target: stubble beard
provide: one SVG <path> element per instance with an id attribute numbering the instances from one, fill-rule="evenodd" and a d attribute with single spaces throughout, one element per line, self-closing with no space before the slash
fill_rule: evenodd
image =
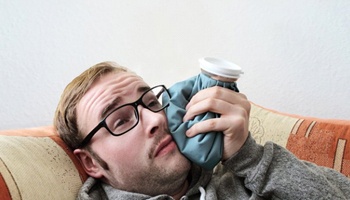
<path id="1" fill-rule="evenodd" d="M 161 194 L 167 194 L 171 195 L 185 184 L 189 171 L 191 167 L 190 161 L 180 153 L 178 149 L 175 150 L 177 151 L 169 152 L 168 156 L 171 160 L 168 162 L 174 163 L 170 166 L 163 166 L 157 165 L 153 162 L 149 169 L 141 172 L 134 172 L 136 175 L 131 177 L 138 177 L 139 181 L 135 181 L 135 192 L 146 194 L 153 196 Z M 148 156 L 150 159 L 154 159 L 154 154 L 155 148 L 164 137 L 164 135 L 157 135 L 152 149 L 149 151 Z M 163 131 L 170 134 L 168 129 Z M 174 159 L 177 159 L 176 163 Z"/>
<path id="2" fill-rule="evenodd" d="M 183 158 L 179 159 L 175 166 L 171 166 L 167 168 L 163 166 L 153 166 L 152 169 L 146 170 L 142 172 L 138 172 L 137 176 L 140 181 L 134 181 L 136 187 L 134 192 L 146 194 L 153 196 L 161 194 L 165 194 L 172 195 L 182 187 L 185 183 L 188 177 L 189 172 L 191 165 L 189 161 L 185 157 L 181 157 Z M 172 152 L 173 155 L 177 152 Z"/>

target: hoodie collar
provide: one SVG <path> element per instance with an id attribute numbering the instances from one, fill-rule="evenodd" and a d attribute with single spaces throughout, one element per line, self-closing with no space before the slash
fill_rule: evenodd
<path id="1" fill-rule="evenodd" d="M 140 199 L 157 200 L 162 199 L 162 200 L 166 199 L 173 200 L 173 198 L 168 195 L 164 194 L 152 197 L 151 196 L 142 194 L 129 192 L 117 189 L 109 185 L 104 183 L 100 180 L 89 177 L 87 181 L 86 181 L 81 189 L 78 199 L 85 200 L 94 200 L 97 196 L 101 197 L 97 199 L 136 199 L 134 200 Z M 205 170 L 196 165 L 192 165 L 189 175 L 190 188 L 186 194 L 187 197 L 199 194 L 199 188 L 201 187 L 205 188 L 205 187 L 209 182 L 211 178 L 213 172 Z"/>

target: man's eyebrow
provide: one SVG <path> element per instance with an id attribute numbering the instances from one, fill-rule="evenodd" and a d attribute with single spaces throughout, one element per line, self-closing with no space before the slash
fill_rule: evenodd
<path id="1" fill-rule="evenodd" d="M 116 106 L 120 103 L 121 99 L 122 98 L 118 97 L 116 98 L 104 108 L 100 116 L 100 118 L 101 120 L 105 118 L 107 115 L 108 114 L 109 114 L 112 109 L 116 108 Z"/>
<path id="2" fill-rule="evenodd" d="M 145 92 L 145 91 L 150 89 L 150 87 L 148 86 L 140 86 L 142 87 L 137 88 L 137 90 L 139 93 L 143 92 L 141 93 Z"/>
<path id="3" fill-rule="evenodd" d="M 111 111 L 112 109 L 116 108 L 121 101 L 121 99 L 122 98 L 118 97 L 116 98 L 104 108 L 100 116 L 100 120 L 104 119 Z M 150 87 L 148 86 L 142 86 L 138 88 L 137 87 L 137 92 L 140 93 L 142 93 L 150 89 Z"/>

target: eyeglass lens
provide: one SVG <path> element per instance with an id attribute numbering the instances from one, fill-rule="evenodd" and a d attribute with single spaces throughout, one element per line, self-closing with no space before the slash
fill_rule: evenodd
<path id="1" fill-rule="evenodd" d="M 135 104 L 127 104 L 118 108 L 108 115 L 105 122 L 108 128 L 112 133 L 116 135 L 120 135 L 133 128 L 138 122 L 138 113 L 136 105 L 138 102 Z M 163 109 L 168 105 L 168 101 L 163 101 L 162 103 L 162 99 L 170 99 L 166 90 L 163 86 L 156 86 L 142 95 L 141 98 L 142 103 L 138 103 L 153 112 L 157 112 Z"/>

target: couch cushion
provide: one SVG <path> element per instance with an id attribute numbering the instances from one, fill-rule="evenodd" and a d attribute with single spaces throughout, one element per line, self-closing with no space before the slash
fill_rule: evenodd
<path id="1" fill-rule="evenodd" d="M 272 141 L 288 149 L 299 158 L 305 160 L 324 166 L 335 169 L 350 178 L 350 120 L 344 120 L 324 119 L 300 116 L 277 112 L 269 109 L 264 108 L 253 103 L 250 118 L 250 131 L 258 143 L 263 144 L 267 141 Z"/>
<path id="2" fill-rule="evenodd" d="M 87 177 L 78 161 L 72 153 L 56 133 L 52 127 L 41 127 L 37 128 L 6 131 L 0 131 L 0 196 L 2 200 L 13 199 L 75 199 L 79 189 Z"/>

